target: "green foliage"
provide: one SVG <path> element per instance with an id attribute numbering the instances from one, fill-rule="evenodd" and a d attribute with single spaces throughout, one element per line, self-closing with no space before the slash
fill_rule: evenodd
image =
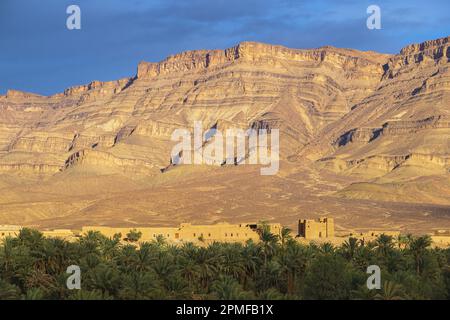
<path id="1" fill-rule="evenodd" d="M 131 242 L 138 242 L 142 235 L 142 232 L 138 231 L 135 229 L 131 230 L 130 231 L 126 236 L 126 241 Z"/>
<path id="2" fill-rule="evenodd" d="M 31 300 L 54 299 L 88 300 L 109 299 L 346 299 L 450 299 L 450 249 L 430 249 L 430 237 L 400 237 L 396 239 L 383 235 L 371 243 L 364 243 L 352 237 L 337 247 L 329 243 L 303 245 L 291 237 L 289 229 L 283 229 L 280 236 L 273 235 L 267 225 L 262 224 L 258 231 L 261 241 L 257 243 L 249 241 L 244 244 L 234 243 L 215 243 L 199 246 L 190 243 L 174 246 L 160 236 L 151 242 L 138 244 L 141 234 L 132 229 L 126 236 L 127 241 L 122 242 L 119 234 L 109 239 L 97 232 L 89 232 L 75 242 L 44 238 L 40 232 L 24 228 L 16 238 L 6 238 L 0 245 L 0 299 L 22 299 Z M 382 289 L 369 291 L 366 286 L 367 276 L 366 267 L 375 264 L 381 267 L 382 273 Z M 67 268 L 71 265 L 79 265 L 81 270 L 81 290 L 70 290 L 66 288 Z"/>
<path id="3" fill-rule="evenodd" d="M 345 259 L 341 256 L 330 254 L 320 254 L 312 260 L 305 281 L 305 294 L 308 298 L 315 299 L 324 299 L 328 300 L 333 299 L 348 299 L 351 288 L 350 276 L 347 269 L 347 265 Z"/>

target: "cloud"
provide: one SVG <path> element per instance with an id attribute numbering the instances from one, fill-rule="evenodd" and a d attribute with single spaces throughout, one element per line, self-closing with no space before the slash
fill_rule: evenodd
<path id="1" fill-rule="evenodd" d="M 382 11 L 382 30 L 369 31 L 366 27 L 366 8 L 374 1 L 358 0 L 333 1 L 329 0 L 308 1 L 290 0 L 192 0 L 188 1 L 170 0 L 129 0 L 70 0 L 1 0 L 0 5 L 0 36 L 2 43 L 0 54 L 0 92 L 13 88 L 48 94 L 62 91 L 65 87 L 88 82 L 94 79 L 103 80 L 115 79 L 134 74 L 137 63 L 141 60 L 158 61 L 170 54 L 193 49 L 226 48 L 239 42 L 249 40 L 266 42 L 301 48 L 317 47 L 325 45 L 394 53 L 406 44 L 449 35 L 450 23 L 447 17 L 450 7 L 449 2 L 444 0 L 414 1 L 402 1 L 376 0 Z M 66 9 L 69 4 L 78 4 L 82 10 L 82 31 L 68 31 L 65 27 Z"/>

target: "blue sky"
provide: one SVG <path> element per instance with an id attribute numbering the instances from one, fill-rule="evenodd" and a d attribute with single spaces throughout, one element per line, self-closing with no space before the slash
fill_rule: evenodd
<path id="1" fill-rule="evenodd" d="M 16 89 L 48 95 L 61 91 L 68 87 L 96 80 L 106 81 L 134 75 L 139 61 L 160 61 L 168 55 L 187 50 L 225 48 L 232 46 L 242 41 L 258 41 L 298 48 L 309 48 L 329 45 L 390 53 L 396 53 L 405 45 L 450 35 L 450 1 L 446 0 L 382 0 L 321 0 L 311 1 L 289 0 L 87 0 L 0 0 L 0 94 L 4 94 L 7 89 Z M 73 3 L 81 7 L 82 29 L 69 31 L 66 27 L 66 8 Z M 381 8 L 382 30 L 370 30 L 366 29 L 367 7 L 375 3 Z"/>

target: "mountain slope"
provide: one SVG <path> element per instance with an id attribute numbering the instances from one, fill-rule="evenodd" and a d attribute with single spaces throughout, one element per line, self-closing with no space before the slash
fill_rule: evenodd
<path id="1" fill-rule="evenodd" d="M 245 42 L 225 50 L 203 50 L 180 53 L 157 63 L 141 62 L 134 77 L 108 82 L 95 81 L 90 84 L 67 89 L 63 93 L 48 97 L 11 90 L 0 98 L 0 222 L 44 226 L 79 226 L 85 224 L 165 224 L 190 220 L 200 221 L 274 219 L 292 222 L 300 216 L 336 215 L 338 224 L 416 228 L 448 225 L 448 218 L 440 205 L 450 205 L 449 178 L 450 118 L 449 37 L 405 47 L 398 56 L 329 47 L 302 50 L 251 42 Z M 251 128 L 280 128 L 281 170 L 276 176 L 261 177 L 256 166 L 178 166 L 162 174 L 161 170 L 169 165 L 170 152 L 175 143 L 170 138 L 176 128 L 192 129 L 194 121 L 202 121 L 204 129 Z M 415 202 L 426 203 L 425 207 L 406 204 Z"/>
<path id="2" fill-rule="evenodd" d="M 365 184 L 351 186 L 340 192 L 343 196 L 388 200 L 402 200 L 422 202 L 435 202 L 448 204 L 448 176 L 450 168 L 450 58 L 449 37 L 406 47 L 399 54 L 389 59 L 382 78 L 374 93 L 367 96 L 339 121 L 332 124 L 300 153 L 306 156 L 312 155 L 319 167 L 326 168 L 345 175 L 357 176 L 363 181 L 373 184 L 370 188 Z M 433 194 L 441 187 L 447 190 L 442 196 L 434 198 Z M 403 196 L 407 190 L 419 189 Z M 433 180 L 434 187 L 426 186 Z M 384 192 L 390 196 L 380 194 Z"/>

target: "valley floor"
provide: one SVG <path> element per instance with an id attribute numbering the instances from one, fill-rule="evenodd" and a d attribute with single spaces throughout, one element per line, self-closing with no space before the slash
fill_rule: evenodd
<path id="1" fill-rule="evenodd" d="M 88 225 L 99 225 L 127 227 L 140 226 L 176 226 L 184 221 L 196 224 L 212 224 L 224 221 L 232 223 L 265 221 L 276 222 L 296 230 L 299 218 L 311 219 L 324 216 L 333 217 L 336 222 L 336 232 L 378 230 L 395 230 L 403 232 L 424 233 L 450 229 L 450 206 L 438 204 L 396 202 L 344 197 L 336 192 L 352 182 L 344 178 L 327 176 L 322 172 L 309 169 L 301 170 L 287 163 L 277 176 L 259 176 L 259 168 L 248 166 L 226 168 L 210 167 L 179 167 L 162 174 L 132 180 L 122 175 L 104 175 L 94 176 L 75 171 L 63 172 L 42 181 L 33 182 L 14 177 L 2 176 L 0 190 L 0 224 L 13 224 L 40 228 L 59 228 L 76 229 Z"/>

